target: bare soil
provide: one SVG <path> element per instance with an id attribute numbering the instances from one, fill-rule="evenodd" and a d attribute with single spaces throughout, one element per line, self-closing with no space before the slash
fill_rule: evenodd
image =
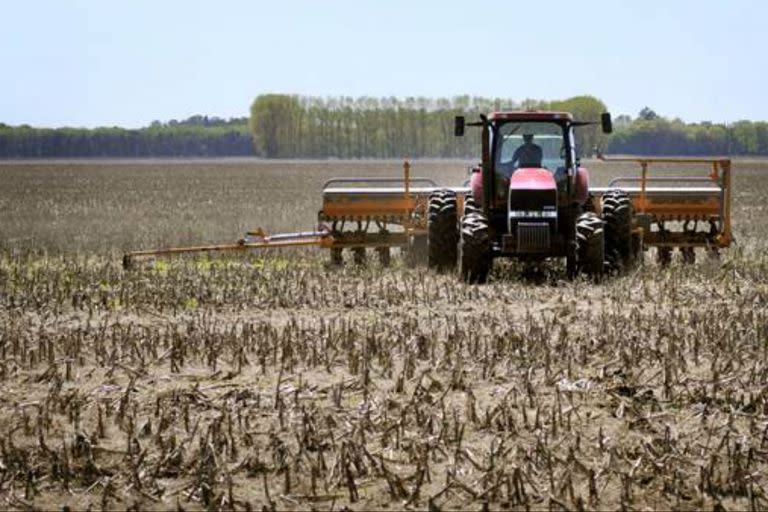
<path id="1" fill-rule="evenodd" d="M 614 509 L 763 509 L 768 507 L 768 265 L 764 199 L 768 191 L 768 161 L 737 161 L 734 218 L 737 243 L 716 261 L 700 255 L 696 265 L 683 265 L 678 253 L 668 268 L 657 267 L 652 250 L 638 269 L 597 282 L 565 280 L 558 262 L 533 273 L 507 262 L 497 262 L 487 286 L 460 284 L 455 276 L 409 267 L 398 257 L 388 270 L 375 263 L 331 269 L 322 251 L 284 251 L 242 258 L 180 259 L 126 273 L 119 264 L 122 250 L 183 243 L 231 241 L 258 224 L 272 231 L 307 229 L 315 220 L 323 181 L 337 175 L 398 175 L 400 162 L 274 162 L 240 161 L 136 164 L 100 162 L 0 163 L 0 502 L 4 508 L 195 509 Z M 413 172 L 453 184 L 464 179 L 465 162 L 415 162 Z M 593 184 L 634 169 L 591 162 Z"/>

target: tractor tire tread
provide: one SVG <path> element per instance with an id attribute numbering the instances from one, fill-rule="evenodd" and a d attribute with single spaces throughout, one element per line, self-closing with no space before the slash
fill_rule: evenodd
<path id="1" fill-rule="evenodd" d="M 453 268 L 456 263 L 458 241 L 459 239 L 456 194 L 449 190 L 441 190 L 433 193 L 430 197 L 428 211 L 428 267 L 440 270 L 448 270 Z"/>
<path id="2" fill-rule="evenodd" d="M 613 270 L 622 270 L 630 267 L 635 261 L 636 252 L 633 248 L 632 233 L 632 225 L 634 213 L 630 197 L 623 190 L 609 190 L 602 199 L 602 216 L 605 223 L 605 252 L 609 267 Z"/>
<path id="3" fill-rule="evenodd" d="M 605 247 L 604 224 L 602 219 L 592 212 L 586 212 L 579 216 L 576 223 L 576 264 L 578 271 L 590 276 L 598 276 L 604 272 Z"/>
<path id="4" fill-rule="evenodd" d="M 458 264 L 462 281 L 472 284 L 486 284 L 492 265 L 491 242 L 487 218 L 481 212 L 475 212 L 464 216 L 461 223 L 461 238 L 459 244 Z"/>

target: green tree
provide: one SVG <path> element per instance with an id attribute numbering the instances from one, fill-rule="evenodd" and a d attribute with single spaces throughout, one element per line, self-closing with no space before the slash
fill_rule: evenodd
<path id="1" fill-rule="evenodd" d="M 638 114 L 638 118 L 642 120 L 650 121 L 655 120 L 659 118 L 658 114 L 648 107 L 646 105 Z"/>
<path id="2" fill-rule="evenodd" d="M 298 96 L 275 94 L 257 96 L 251 106 L 250 126 L 258 152 L 270 158 L 279 158 L 296 156 L 293 151 L 299 134 L 298 125 L 300 121 L 299 112 L 303 110 Z"/>
<path id="3" fill-rule="evenodd" d="M 549 106 L 552 110 L 559 110 L 571 113 L 576 121 L 581 121 L 594 122 L 599 120 L 602 113 L 607 111 L 607 108 L 602 101 L 592 96 L 584 95 L 570 98 L 565 100 L 552 102 Z M 576 144 L 579 151 L 582 156 L 589 156 L 593 155 L 596 148 L 604 148 L 607 141 L 607 136 L 603 134 L 599 124 L 576 128 L 575 132 Z"/>

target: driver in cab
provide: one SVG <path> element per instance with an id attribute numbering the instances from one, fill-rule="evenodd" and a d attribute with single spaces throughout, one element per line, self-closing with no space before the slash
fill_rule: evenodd
<path id="1" fill-rule="evenodd" d="M 543 151 L 541 147 L 533 142 L 534 134 L 523 134 L 523 144 L 517 148 L 513 154 L 511 162 L 513 169 L 528 167 L 539 168 L 542 166 Z"/>
<path id="2" fill-rule="evenodd" d="M 503 198 L 506 189 L 513 173 L 520 168 L 538 168 L 542 167 L 543 153 L 542 148 L 533 142 L 534 134 L 528 133 L 523 135 L 523 144 L 516 148 L 511 159 L 506 163 L 500 165 L 498 177 L 501 181 L 497 188 L 499 195 L 499 199 Z"/>

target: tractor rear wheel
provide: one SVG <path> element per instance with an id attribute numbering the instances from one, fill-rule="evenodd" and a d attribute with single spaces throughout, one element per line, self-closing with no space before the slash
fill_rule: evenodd
<path id="1" fill-rule="evenodd" d="M 455 266 L 457 254 L 457 245 L 459 237 L 457 226 L 457 202 L 456 194 L 449 190 L 443 190 L 433 193 L 430 197 L 428 211 L 428 267 L 440 270 L 449 270 Z"/>
<path id="2" fill-rule="evenodd" d="M 602 197 L 602 217 L 605 224 L 605 246 L 606 258 L 613 269 L 622 269 L 631 266 L 634 262 L 637 253 L 633 250 L 632 230 L 633 208 L 630 197 L 622 190 L 611 190 Z"/>
<path id="3" fill-rule="evenodd" d="M 473 284 L 484 284 L 492 267 L 491 240 L 488 225 L 488 220 L 486 216 L 478 211 L 464 216 L 461 223 L 461 233 L 458 248 L 458 261 L 461 280 Z"/>
<path id="4" fill-rule="evenodd" d="M 579 271 L 587 275 L 593 276 L 597 276 L 603 273 L 604 269 L 605 248 L 604 223 L 595 213 L 589 212 L 580 215 L 576 222 L 576 265 Z"/>

